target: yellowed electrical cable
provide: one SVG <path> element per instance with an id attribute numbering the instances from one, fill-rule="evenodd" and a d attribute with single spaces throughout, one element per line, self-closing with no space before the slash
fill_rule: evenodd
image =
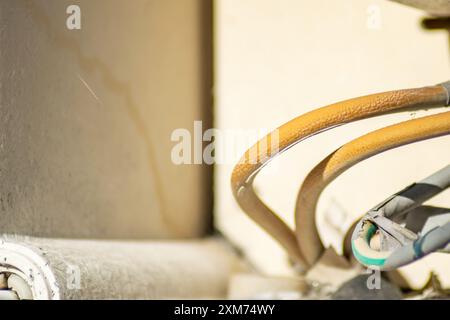
<path id="1" fill-rule="evenodd" d="M 336 178 L 351 167 L 364 160 L 378 154 L 400 146 L 444 135 L 450 134 L 450 111 L 439 114 L 411 120 L 383 128 L 366 134 L 342 146 L 320 162 L 306 177 L 297 196 L 295 220 L 296 224 L 296 233 L 301 251 L 309 265 L 314 264 L 324 251 L 317 229 L 315 218 L 316 209 L 319 198 L 324 189 Z"/>
<path id="2" fill-rule="evenodd" d="M 443 85 L 394 91 L 369 95 L 326 106 L 300 116 L 283 125 L 251 147 L 243 156 L 232 172 L 231 183 L 233 194 L 241 208 L 257 223 L 281 244 L 299 267 L 307 268 L 309 264 L 300 249 L 294 231 L 267 206 L 259 199 L 253 188 L 254 178 L 262 167 L 275 156 L 302 140 L 323 131 L 339 125 L 384 114 L 428 108 L 439 107 L 447 104 L 449 99 L 448 92 Z"/>

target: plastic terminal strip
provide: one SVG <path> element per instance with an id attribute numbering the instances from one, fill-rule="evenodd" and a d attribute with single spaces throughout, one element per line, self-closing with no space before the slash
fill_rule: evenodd
<path id="1" fill-rule="evenodd" d="M 12 290 L 7 289 L 5 290 L 0 290 L 0 301 L 3 300 L 20 300 L 20 299 L 16 292 Z"/>
<path id="2" fill-rule="evenodd" d="M 31 289 L 24 279 L 18 275 L 13 273 L 0 273 L 0 300 L 33 300 L 33 295 Z"/>
<path id="3" fill-rule="evenodd" d="M 0 300 L 18 300 L 20 299 L 17 293 L 14 291 L 8 288 L 7 275 L 4 273 L 0 273 Z"/>

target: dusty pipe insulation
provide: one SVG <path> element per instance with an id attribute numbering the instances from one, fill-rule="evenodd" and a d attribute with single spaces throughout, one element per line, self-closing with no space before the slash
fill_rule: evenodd
<path id="1" fill-rule="evenodd" d="M 248 150 L 234 168 L 231 181 L 233 193 L 241 208 L 257 223 L 279 242 L 293 259 L 300 270 L 308 270 L 317 260 L 323 251 L 323 247 L 313 219 L 307 219 L 307 225 L 301 230 L 303 221 L 297 220 L 297 234 L 268 207 L 258 197 L 253 188 L 253 182 L 257 174 L 267 162 L 277 155 L 303 140 L 328 129 L 351 122 L 384 114 L 396 112 L 435 108 L 450 105 L 450 81 L 439 85 L 420 88 L 394 91 L 370 95 L 352 99 L 317 109 L 300 116 L 281 126 L 276 130 L 279 142 L 275 150 L 270 142 L 274 135 L 270 134 L 265 138 L 259 141 Z M 431 137 L 448 134 L 448 112 L 436 116 L 431 119 L 425 119 L 426 128 L 424 132 L 409 130 L 412 124 L 407 122 L 399 125 L 393 130 L 402 133 L 407 132 L 404 138 L 404 143 L 409 143 Z M 393 146 L 402 144 L 398 141 L 390 141 L 389 136 L 391 132 L 387 131 L 374 132 L 377 141 L 384 141 Z M 362 158 L 378 153 L 385 149 L 385 144 L 376 145 L 372 151 Z M 315 209 L 313 205 L 306 215 L 313 216 Z M 363 149 L 353 152 L 357 155 L 368 150 Z M 346 164 L 344 160 L 338 167 L 345 168 Z"/>
<path id="2" fill-rule="evenodd" d="M 190 241 L 146 242 L 126 242 L 91 240 L 64 240 L 5 236 L 0 241 L 0 273 L 7 283 L 12 277 L 15 282 L 18 297 L 24 299 L 164 299 L 225 298 L 231 273 L 242 270 L 242 265 L 225 244 L 215 239 Z M 14 298 L 14 293 L 9 290 L 0 290 L 0 298 Z"/>

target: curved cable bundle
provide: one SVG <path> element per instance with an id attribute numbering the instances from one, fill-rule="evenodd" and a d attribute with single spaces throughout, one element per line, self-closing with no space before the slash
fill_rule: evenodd
<path id="1" fill-rule="evenodd" d="M 443 113 L 407 121 L 380 129 L 362 136 L 342 146 L 319 163 L 306 177 L 301 187 L 297 198 L 295 219 L 296 223 L 296 232 L 300 245 L 305 256 L 312 263 L 321 255 L 324 249 L 315 224 L 315 216 L 317 204 L 321 194 L 326 187 L 339 176 L 354 165 L 377 154 L 390 150 L 394 148 L 412 143 L 445 135 L 450 134 L 450 112 Z"/>
<path id="2" fill-rule="evenodd" d="M 301 141 L 321 132 L 343 124 L 381 115 L 398 112 L 432 108 L 450 105 L 450 81 L 439 85 L 414 89 L 401 90 L 369 95 L 330 105 L 304 114 L 286 123 L 258 142 L 247 151 L 233 170 L 231 181 L 232 190 L 235 198 L 242 209 L 257 223 L 281 244 L 299 268 L 305 271 L 316 262 L 323 250 L 323 246 L 316 228 L 314 218 L 316 202 L 323 188 L 337 176 L 330 175 L 329 180 L 322 184 L 315 181 L 314 174 L 310 174 L 309 184 L 314 184 L 316 189 L 309 189 L 308 193 L 314 191 L 317 196 L 305 201 L 309 203 L 296 216 L 296 232 L 288 227 L 286 223 L 258 198 L 253 188 L 253 182 L 258 172 L 274 157 Z M 366 141 L 372 141 L 371 148 L 354 153 L 356 159 L 360 161 L 377 153 L 384 151 L 406 144 L 450 133 L 449 112 L 438 115 L 409 121 L 374 132 Z M 345 160 L 333 170 L 346 168 L 349 164 Z M 416 127 L 418 123 L 413 121 L 420 121 L 420 128 Z M 302 217 L 308 217 L 303 222 Z M 297 203 L 304 201 L 300 199 Z"/>

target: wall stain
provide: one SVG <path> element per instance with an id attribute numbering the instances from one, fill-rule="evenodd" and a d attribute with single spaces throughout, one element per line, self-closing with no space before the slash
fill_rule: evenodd
<path id="1" fill-rule="evenodd" d="M 166 206 L 165 196 L 160 187 L 162 182 L 159 172 L 157 162 L 154 156 L 153 149 L 153 144 L 145 122 L 142 117 L 131 93 L 129 85 L 125 82 L 116 79 L 105 63 L 96 57 L 89 57 L 83 53 L 76 40 L 57 32 L 52 28 L 49 17 L 46 14 L 36 3 L 31 0 L 21 0 L 21 2 L 27 9 L 30 15 L 38 25 L 42 27 L 43 31 L 51 42 L 60 49 L 71 52 L 75 57 L 80 67 L 87 73 L 92 74 L 96 71 L 100 74 L 103 82 L 110 90 L 122 96 L 125 101 L 126 110 L 137 132 L 145 144 L 149 168 L 154 177 L 154 188 L 160 210 L 161 217 L 169 232 L 173 232 L 176 234 L 182 234 L 180 228 L 169 216 Z"/>

